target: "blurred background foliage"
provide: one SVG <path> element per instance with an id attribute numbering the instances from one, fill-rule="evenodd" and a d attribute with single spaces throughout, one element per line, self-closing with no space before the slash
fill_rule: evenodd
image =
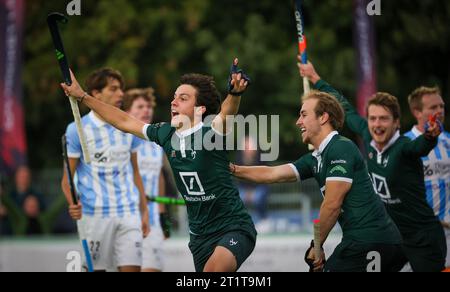
<path id="1" fill-rule="evenodd" d="M 240 63 L 254 80 L 243 100 L 241 114 L 280 114 L 281 160 L 293 160 L 308 150 L 300 141 L 295 125 L 298 113 L 302 88 L 296 65 L 297 43 L 292 1 L 256 0 L 245 1 L 179 0 L 114 0 L 102 1 L 82 0 L 82 16 L 71 16 L 68 24 L 61 28 L 69 61 L 79 80 L 83 81 L 90 72 L 100 67 L 108 66 L 121 70 L 126 80 L 127 87 L 151 86 L 155 88 L 158 101 L 156 121 L 168 121 L 170 102 L 182 74 L 194 72 L 213 75 L 224 94 L 230 64 L 235 56 L 240 57 Z M 439 85 L 449 105 L 450 69 L 450 0 L 408 0 L 386 1 L 382 3 L 382 16 L 375 16 L 378 89 L 395 95 L 400 99 L 404 115 L 402 121 L 403 131 L 409 130 L 414 123 L 407 106 L 407 95 L 419 85 Z M 32 169 L 60 167 L 60 137 L 72 119 L 69 104 L 59 88 L 60 76 L 46 22 L 46 15 L 53 11 L 65 12 L 68 1 L 27 0 L 23 79 L 29 163 Z M 325 1 L 304 1 L 305 18 L 309 57 L 322 77 L 330 82 L 353 100 L 356 92 L 356 55 L 353 45 L 353 2 L 349 0 L 329 0 Z M 450 117 L 446 120 L 448 130 Z"/>

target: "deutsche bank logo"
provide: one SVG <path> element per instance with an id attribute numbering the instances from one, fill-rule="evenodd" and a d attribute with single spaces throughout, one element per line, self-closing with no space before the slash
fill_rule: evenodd
<path id="1" fill-rule="evenodd" d="M 374 188 L 376 192 L 381 198 L 382 199 L 386 200 L 391 199 L 391 195 L 389 189 L 386 178 L 378 175 L 374 173 L 372 173 L 373 179 Z"/>
<path id="2" fill-rule="evenodd" d="M 199 196 L 205 195 L 204 187 L 203 186 L 200 180 L 197 172 L 180 172 L 180 177 L 182 181 L 186 188 L 187 192 L 188 195 Z"/>

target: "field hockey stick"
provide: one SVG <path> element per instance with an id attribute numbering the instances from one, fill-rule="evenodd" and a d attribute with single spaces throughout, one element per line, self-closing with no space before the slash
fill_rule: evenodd
<path id="1" fill-rule="evenodd" d="M 64 49 L 62 39 L 59 32 L 58 26 L 58 22 L 64 23 L 65 25 L 68 21 L 67 17 L 60 13 L 55 12 L 48 15 L 47 20 L 48 25 L 51 35 L 54 47 L 55 47 L 56 55 L 60 68 L 64 81 L 69 87 L 72 83 L 67 56 Z M 79 110 L 78 104 L 75 98 L 69 97 L 70 104 L 75 122 L 77 131 L 79 137 L 84 158 L 86 163 L 90 163 L 91 161 L 86 141 L 86 138 L 82 127 L 81 118 Z"/>
<path id="2" fill-rule="evenodd" d="M 182 199 L 178 199 L 170 197 L 147 197 L 148 201 L 157 203 L 161 204 L 170 205 L 185 205 L 185 201 Z"/>
<path id="3" fill-rule="evenodd" d="M 66 137 L 64 134 L 62 137 L 62 147 L 63 153 L 64 165 L 68 180 L 73 204 L 78 205 L 78 199 L 73 181 L 72 173 L 71 173 L 69 161 L 67 153 L 67 142 Z M 89 248 L 84 229 L 83 223 L 79 220 L 77 222 L 77 226 L 79 237 L 86 260 L 86 263 L 88 272 L 94 272 L 92 257 Z"/>

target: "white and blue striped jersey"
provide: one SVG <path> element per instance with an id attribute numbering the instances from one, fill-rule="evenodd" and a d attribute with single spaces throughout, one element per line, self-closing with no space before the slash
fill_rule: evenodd
<path id="1" fill-rule="evenodd" d="M 75 123 L 71 123 L 67 128 L 66 132 L 68 152 L 68 157 L 73 158 L 80 158 L 80 162 L 77 168 L 75 184 L 83 207 L 83 214 L 90 216 L 105 218 L 116 217 L 121 217 L 139 214 L 139 193 L 137 188 L 134 183 L 133 169 L 130 158 L 132 153 L 137 152 L 144 141 L 130 134 L 125 133 L 117 129 L 96 117 L 92 111 L 82 118 L 83 129 L 85 134 L 88 148 L 91 158 L 91 164 L 86 164 L 83 156 L 80 141 L 76 129 Z"/>
<path id="2" fill-rule="evenodd" d="M 161 170 L 163 166 L 163 162 L 164 152 L 162 148 L 155 143 L 151 142 L 145 141 L 142 145 L 138 152 L 138 163 L 141 176 L 143 181 L 145 193 L 148 197 L 155 197 L 159 195 L 159 182 Z M 160 222 L 158 204 L 154 202 L 149 202 L 148 205 L 150 225 L 160 227 Z"/>
<path id="3" fill-rule="evenodd" d="M 438 145 L 430 152 L 428 156 L 422 158 L 424 166 L 425 181 L 427 201 L 441 221 L 450 222 L 450 132 L 443 132 L 438 139 Z M 413 140 L 422 134 L 416 127 L 413 127 L 411 131 L 405 134 L 405 135 Z"/>

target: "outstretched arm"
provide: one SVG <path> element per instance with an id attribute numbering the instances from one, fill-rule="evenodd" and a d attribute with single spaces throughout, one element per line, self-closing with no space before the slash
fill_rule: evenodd
<path id="1" fill-rule="evenodd" d="M 233 175 L 238 178 L 256 183 L 264 184 L 283 183 L 290 182 L 294 182 L 298 181 L 297 173 L 294 170 L 292 165 L 287 164 L 279 166 L 274 167 L 260 166 L 238 166 L 231 163 L 230 168 Z"/>
<path id="2" fill-rule="evenodd" d="M 68 87 L 65 83 L 61 83 L 61 86 L 67 96 L 71 96 L 75 98 L 80 102 L 84 104 L 94 111 L 104 120 L 108 123 L 112 125 L 116 128 L 124 132 L 130 133 L 141 138 L 146 139 L 146 138 L 142 132 L 142 130 L 145 124 L 117 108 L 113 106 L 104 103 L 86 93 L 81 87 L 75 77 L 71 71 L 72 85 Z"/>
<path id="3" fill-rule="evenodd" d="M 311 82 L 314 86 L 314 89 L 331 94 L 340 102 L 342 106 L 345 111 L 345 120 L 348 127 L 355 133 L 363 137 L 369 138 L 370 134 L 368 131 L 368 124 L 366 119 L 360 116 L 352 104 L 338 91 L 329 84 L 320 78 L 313 65 L 309 61 L 308 64 L 298 64 L 299 69 L 301 77 L 307 77 Z"/>
<path id="4" fill-rule="evenodd" d="M 437 146 L 438 140 L 439 135 L 441 134 L 443 129 L 442 125 L 439 121 L 435 121 L 433 117 L 430 117 L 430 121 L 427 122 L 426 129 L 425 133 L 420 136 L 416 139 L 406 144 L 403 149 L 403 153 L 408 156 L 412 158 L 418 158 L 426 156 Z"/>

